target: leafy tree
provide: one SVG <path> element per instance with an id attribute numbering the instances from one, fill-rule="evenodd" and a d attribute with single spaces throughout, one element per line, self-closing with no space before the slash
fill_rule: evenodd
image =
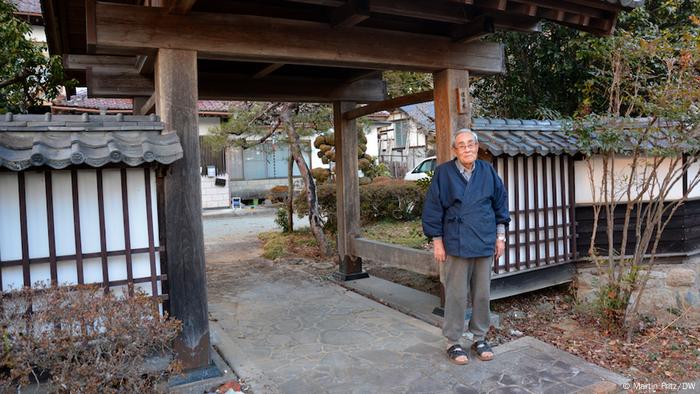
<path id="1" fill-rule="evenodd" d="M 62 85 L 72 83 L 65 81 L 61 59 L 57 56 L 48 56 L 45 48 L 38 45 L 30 40 L 31 28 L 29 24 L 15 16 L 16 8 L 9 0 L 0 0 L 0 57 L 0 111 L 26 112 L 32 107 L 41 105 L 44 100 L 51 100 L 57 96 Z"/>
<path id="2" fill-rule="evenodd" d="M 432 89 L 433 85 L 432 74 L 427 73 L 400 71 L 387 71 L 383 73 L 383 78 L 387 85 L 387 92 L 390 97 L 397 97 Z"/>
<path id="3" fill-rule="evenodd" d="M 588 169 L 589 184 L 592 192 L 594 224 L 588 258 L 595 263 L 603 280 L 598 285 L 596 306 L 604 319 L 613 327 L 626 328 L 628 341 L 632 336 L 640 303 L 652 271 L 661 237 L 675 212 L 687 199 L 690 192 L 700 184 L 700 172 L 688 171 L 700 160 L 700 36 L 692 31 L 700 26 L 700 19 L 694 18 L 690 28 L 661 30 L 645 39 L 624 31 L 609 39 L 600 41 L 607 55 L 607 64 L 594 67 L 596 74 L 589 85 L 607 93 L 599 98 L 604 109 L 599 113 L 583 113 L 574 120 L 572 131 Z M 671 198 L 674 187 L 679 186 L 685 177 L 687 184 L 680 197 Z M 603 222 L 605 239 L 596 241 L 599 221 Z M 615 158 L 623 154 L 630 162 L 626 165 Z M 630 115 L 645 115 L 643 121 L 630 119 Z"/>
<path id="4" fill-rule="evenodd" d="M 600 70 L 610 65 L 610 57 L 614 54 L 613 39 L 630 40 L 629 45 L 640 39 L 649 41 L 663 36 L 669 45 L 678 45 L 686 34 L 700 34 L 696 25 L 691 22 L 700 15 L 700 0 L 647 0 L 644 5 L 628 12 L 621 13 L 613 37 L 598 37 L 550 22 L 542 23 L 542 33 L 499 32 L 490 38 L 505 45 L 506 74 L 474 78 L 473 91 L 475 102 L 475 115 L 517 118 L 558 118 L 562 116 L 572 116 L 578 113 L 605 113 L 610 102 L 607 91 L 612 81 L 601 79 Z M 666 69 L 659 59 L 646 59 L 656 68 L 656 72 L 647 75 L 651 78 L 660 78 Z"/>

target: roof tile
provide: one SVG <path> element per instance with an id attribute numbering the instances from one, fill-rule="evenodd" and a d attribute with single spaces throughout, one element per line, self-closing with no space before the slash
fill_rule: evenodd
<path id="1" fill-rule="evenodd" d="M 183 154 L 179 139 L 175 133 L 160 134 L 164 127 L 162 123 L 153 121 L 153 117 L 145 116 L 55 115 L 47 123 L 45 115 L 17 115 L 5 118 L 14 120 L 0 123 L 0 166 L 19 171 L 35 166 L 47 166 L 58 169 L 72 165 L 85 163 L 94 167 L 99 167 L 109 163 L 123 163 L 132 166 L 154 161 L 164 164 L 169 164 L 181 158 Z M 138 125 L 144 122 L 148 125 Z"/>

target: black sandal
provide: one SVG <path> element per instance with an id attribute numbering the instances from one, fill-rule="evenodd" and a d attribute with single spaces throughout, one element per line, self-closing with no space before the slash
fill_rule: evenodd
<path id="1" fill-rule="evenodd" d="M 447 355 L 453 363 L 459 365 L 463 365 L 468 364 L 469 360 L 467 352 L 458 344 L 453 344 L 447 351 Z M 463 355 L 466 359 L 466 361 L 458 361 L 457 358 Z"/>
<path id="2" fill-rule="evenodd" d="M 493 359 L 494 355 L 493 351 L 490 346 L 484 339 L 480 341 L 475 341 L 472 346 L 472 348 L 476 353 L 479 360 L 484 361 L 489 361 Z M 484 356 L 484 353 L 491 353 L 490 356 Z"/>

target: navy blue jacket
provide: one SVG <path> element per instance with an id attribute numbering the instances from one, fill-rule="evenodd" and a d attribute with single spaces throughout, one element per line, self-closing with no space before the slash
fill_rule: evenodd
<path id="1" fill-rule="evenodd" d="M 442 164 L 436 168 L 423 208 L 422 221 L 424 234 L 429 237 L 442 237 L 447 255 L 470 258 L 475 257 L 493 256 L 495 247 L 497 223 L 507 225 L 510 221 L 507 193 L 499 176 L 491 165 L 481 160 L 476 160 L 469 182 L 463 177 L 456 165 L 456 159 Z"/>

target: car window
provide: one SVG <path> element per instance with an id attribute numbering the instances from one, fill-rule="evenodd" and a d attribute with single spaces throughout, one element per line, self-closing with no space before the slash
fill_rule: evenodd
<path id="1" fill-rule="evenodd" d="M 432 160 L 426 160 L 419 165 L 414 172 L 415 173 L 424 173 L 432 170 L 432 166 L 431 164 Z"/>
<path id="2" fill-rule="evenodd" d="M 430 164 L 430 171 L 434 171 L 436 166 L 436 159 L 431 159 Z"/>

